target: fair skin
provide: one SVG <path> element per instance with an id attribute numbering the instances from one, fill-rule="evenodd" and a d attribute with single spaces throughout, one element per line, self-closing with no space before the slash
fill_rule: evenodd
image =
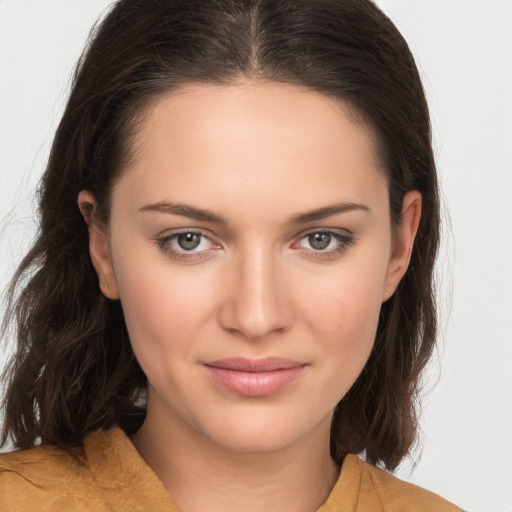
<path id="1" fill-rule="evenodd" d="M 103 293 L 113 301 L 120 298 L 133 350 L 149 380 L 147 420 L 131 440 L 183 511 L 196 512 L 280 510 L 294 512 L 313 512 L 326 500 L 340 473 L 329 453 L 329 434 L 332 411 L 360 374 L 372 350 L 381 304 L 391 296 L 407 267 L 421 212 L 421 195 L 413 190 L 404 197 L 402 225 L 391 230 L 387 182 L 376 158 L 370 131 L 350 117 L 347 106 L 312 91 L 270 82 L 242 82 L 227 86 L 188 84 L 178 92 L 156 100 L 146 113 L 135 141 L 135 158 L 113 187 L 110 224 L 104 228 L 94 217 L 95 198 L 87 191 L 80 192 L 79 204 L 89 228 L 91 254 Z"/>

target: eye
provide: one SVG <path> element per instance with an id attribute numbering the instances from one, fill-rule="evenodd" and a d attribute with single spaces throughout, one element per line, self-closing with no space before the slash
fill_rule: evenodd
<path id="1" fill-rule="evenodd" d="M 295 244 L 295 248 L 314 253 L 319 253 L 318 256 L 323 255 L 330 255 L 343 252 L 354 243 L 354 239 L 353 235 L 344 233 L 326 230 L 320 230 L 308 233 L 304 236 Z"/>
<path id="2" fill-rule="evenodd" d="M 316 233 L 312 233 L 307 236 L 307 240 L 310 245 L 313 249 L 322 251 L 328 249 L 331 244 L 335 240 L 331 234 L 326 232 L 320 232 Z"/>
<path id="3" fill-rule="evenodd" d="M 188 232 L 190 233 L 181 233 L 174 235 L 174 241 L 179 248 L 188 251 L 192 251 L 200 246 L 203 241 L 203 236 L 199 233 Z"/>
<path id="4" fill-rule="evenodd" d="M 206 253 L 211 250 L 219 249 L 220 245 L 216 244 L 202 232 L 194 231 L 181 231 L 156 240 L 160 248 L 165 254 L 175 259 L 186 260 L 193 260 L 207 257 Z"/>

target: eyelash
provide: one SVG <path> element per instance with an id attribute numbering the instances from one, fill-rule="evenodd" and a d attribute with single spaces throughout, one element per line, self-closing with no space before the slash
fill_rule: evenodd
<path id="1" fill-rule="evenodd" d="M 318 229 L 309 231 L 301 236 L 298 241 L 292 244 L 292 248 L 297 248 L 305 257 L 313 259 L 331 259 L 335 258 L 344 252 L 355 243 L 355 238 L 353 234 L 324 229 Z M 191 234 L 198 235 L 214 244 L 210 237 L 199 230 L 186 230 L 173 233 L 164 237 L 156 238 L 155 240 L 161 251 L 173 259 L 180 261 L 193 262 L 209 258 L 205 253 L 213 249 L 208 249 L 201 251 L 186 251 L 185 249 L 177 250 L 171 247 L 171 243 L 181 235 Z M 331 236 L 338 244 L 334 249 L 326 250 L 305 249 L 298 247 L 298 243 L 308 237 L 317 234 L 323 234 Z"/>
<path id="2" fill-rule="evenodd" d="M 354 235 L 350 233 L 343 233 L 331 230 L 323 229 L 316 229 L 318 230 L 313 230 L 306 233 L 300 237 L 298 242 L 294 242 L 291 247 L 296 247 L 300 241 L 306 239 L 310 236 L 319 234 L 328 235 L 331 237 L 328 245 L 330 245 L 333 239 L 338 242 L 335 248 L 328 250 L 302 249 L 300 248 L 297 249 L 306 257 L 313 259 L 333 259 L 342 254 L 350 247 L 354 245 L 355 241 Z"/>

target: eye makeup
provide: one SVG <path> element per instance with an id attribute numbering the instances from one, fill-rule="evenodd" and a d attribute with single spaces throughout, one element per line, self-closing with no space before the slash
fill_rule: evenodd
<path id="1" fill-rule="evenodd" d="M 355 242 L 355 238 L 352 233 L 337 231 L 326 229 L 316 229 L 310 231 L 301 237 L 298 242 L 292 243 L 292 248 L 296 249 L 304 256 L 311 259 L 317 259 L 326 260 L 335 259 L 341 256 L 349 247 L 353 246 Z"/>
<path id="2" fill-rule="evenodd" d="M 172 259 L 183 262 L 196 262 L 207 259 L 211 256 L 211 252 L 223 248 L 220 244 L 213 242 L 212 239 L 200 230 L 194 229 L 187 229 L 172 233 L 163 237 L 157 237 L 155 241 L 162 252 L 167 256 Z"/>
<path id="3" fill-rule="evenodd" d="M 223 245 L 214 241 L 211 236 L 198 229 L 184 229 L 164 236 L 155 238 L 155 242 L 163 253 L 170 258 L 182 262 L 197 262 L 208 259 L 213 255 L 213 251 L 221 250 Z M 339 258 L 349 247 L 354 246 L 355 240 L 354 235 L 345 231 L 338 231 L 330 229 L 315 229 L 303 234 L 289 246 L 310 259 L 319 259 L 326 260 Z"/>

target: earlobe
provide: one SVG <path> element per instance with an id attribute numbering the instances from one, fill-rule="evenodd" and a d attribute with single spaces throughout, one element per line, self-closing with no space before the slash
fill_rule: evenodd
<path id="1" fill-rule="evenodd" d="M 100 291 L 108 298 L 114 300 L 119 298 L 115 276 L 109 249 L 107 231 L 105 226 L 99 222 L 95 215 L 96 203 L 94 196 L 88 190 L 83 190 L 79 193 L 78 200 L 78 205 L 84 219 L 88 227 L 89 239 L 89 252 L 94 267 L 98 275 Z"/>
<path id="2" fill-rule="evenodd" d="M 410 191 L 404 197 L 402 209 L 401 223 L 394 229 L 392 251 L 388 266 L 386 278 L 386 284 L 383 291 L 383 303 L 392 296 L 398 285 L 408 268 L 421 216 L 422 197 L 419 191 Z"/>

